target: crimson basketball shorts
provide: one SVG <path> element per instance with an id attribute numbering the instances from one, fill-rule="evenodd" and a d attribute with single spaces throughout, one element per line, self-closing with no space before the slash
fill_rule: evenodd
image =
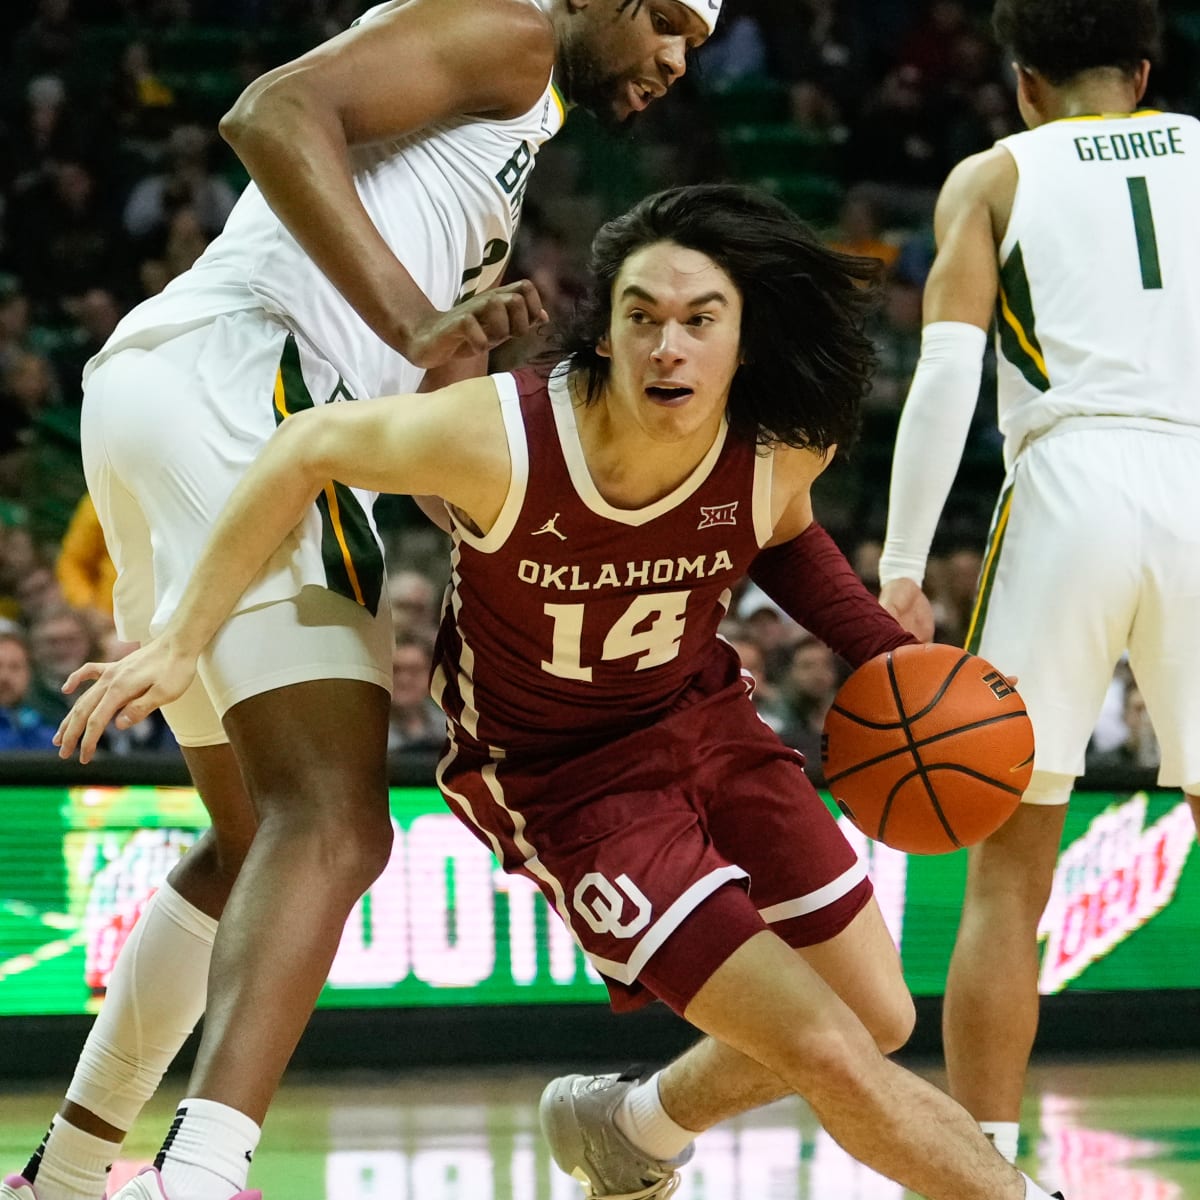
<path id="1" fill-rule="evenodd" d="M 494 757 L 453 742 L 438 771 L 439 784 L 450 806 L 496 854 L 507 871 L 524 874 L 535 881 L 608 985 L 613 1009 L 633 1010 L 659 997 L 681 1015 L 701 987 L 733 952 L 757 933 L 769 928 L 795 948 L 820 943 L 843 931 L 873 893 L 863 865 L 803 771 L 801 756 L 784 746 L 759 718 L 740 681 L 635 733 L 571 758 Z"/>

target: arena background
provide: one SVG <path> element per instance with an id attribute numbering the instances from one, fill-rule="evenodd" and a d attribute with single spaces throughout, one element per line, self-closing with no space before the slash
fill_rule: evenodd
<path id="1" fill-rule="evenodd" d="M 112 735 L 98 764 L 85 770 L 24 747 L 24 712 L 53 723 L 54 689 L 74 654 L 118 653 L 106 607 L 102 548 L 87 540 L 87 509 L 78 458 L 79 370 L 122 313 L 187 266 L 215 233 L 245 174 L 213 132 L 220 116 L 249 79 L 347 25 L 366 5 L 299 0 L 9 0 L 0 10 L 0 621 L 28 643 L 33 676 L 27 695 L 8 706 L 16 732 L 0 754 L 0 1078 L 65 1074 L 102 993 L 108 966 L 150 890 L 194 837 L 203 819 L 168 734 L 158 723 L 129 739 Z M 929 222 L 935 189 L 953 162 L 1019 127 L 1006 66 L 988 35 L 985 3 L 913 0 L 728 0 L 723 27 L 682 86 L 629 137 L 613 137 L 578 115 L 539 159 L 510 276 L 533 277 L 553 312 L 564 312 L 578 291 L 588 232 L 653 187 L 703 178 L 750 179 L 782 196 L 837 244 L 882 258 L 887 276 L 872 330 L 881 358 L 859 448 L 823 479 L 816 509 L 871 585 L 885 510 L 892 437 L 919 346 L 920 294 L 933 250 Z M 391 868 L 356 909 L 319 1011 L 297 1057 L 300 1065 L 398 1065 L 662 1054 L 688 1040 L 685 1028 L 661 1010 L 613 1021 L 603 1005 L 603 989 L 527 887 L 502 880 L 485 853 L 446 814 L 432 789 L 430 717 L 420 703 L 396 701 L 393 814 L 401 833 Z M 1153 790 L 1154 737 L 1137 715 L 1135 686 L 1119 671 L 1083 789 L 1073 805 L 1045 938 L 1043 1048 L 1200 1044 L 1200 867 L 1180 796 Z M 922 1013 L 913 1050 L 937 1049 L 937 1006 L 961 894 L 964 855 L 916 860 L 874 847 L 871 867 Z M 990 369 L 929 576 L 943 641 L 960 639 L 1001 468 Z M 749 591 L 737 598 L 738 632 L 760 656 L 763 711 L 794 745 L 808 747 L 844 664 L 818 662 L 818 685 L 801 671 L 806 638 Z M 397 623 L 422 646 L 444 578 L 444 546 L 404 499 L 384 499 Z M 1165 59 L 1153 75 L 1151 104 L 1192 113 L 1200 102 L 1200 8 L 1170 4 Z M 496 357 L 501 368 L 543 347 L 526 341 Z M 76 646 L 64 649 L 64 624 L 76 624 Z"/>

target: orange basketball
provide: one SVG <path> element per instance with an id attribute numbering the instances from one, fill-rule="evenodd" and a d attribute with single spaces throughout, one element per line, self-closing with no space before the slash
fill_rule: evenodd
<path id="1" fill-rule="evenodd" d="M 862 832 L 901 851 L 925 854 L 943 853 L 979 842 L 999 828 L 1015 810 L 1032 774 L 1034 743 L 1032 727 L 1019 694 L 1002 673 L 980 658 L 950 645 L 907 645 L 874 658 L 854 672 L 841 688 L 825 721 L 822 755 L 826 783 L 839 807 Z"/>

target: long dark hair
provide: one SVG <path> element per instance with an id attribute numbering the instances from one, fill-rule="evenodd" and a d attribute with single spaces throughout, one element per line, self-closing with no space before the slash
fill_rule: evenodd
<path id="1" fill-rule="evenodd" d="M 1157 60 L 1161 50 L 1161 20 L 1156 0 L 998 0 L 993 13 L 993 26 L 998 42 L 1009 48 L 1020 65 L 1035 70 L 1057 87 L 1084 71 L 1100 68 L 1115 68 L 1131 74 L 1143 60 Z"/>
<path id="2" fill-rule="evenodd" d="M 588 403 L 598 400 L 608 379 L 609 362 L 596 351 L 611 322 L 613 285 L 623 263 L 638 250 L 657 242 L 671 242 L 702 253 L 719 265 L 738 287 L 742 297 L 741 349 L 743 361 L 733 379 L 727 413 L 732 432 L 763 445 L 786 445 L 824 451 L 835 444 L 848 449 L 858 432 L 860 403 L 868 389 L 876 355 L 863 327 L 879 271 L 878 261 L 839 253 L 822 244 L 815 232 L 781 202 L 756 189 L 731 183 L 679 187 L 654 194 L 600 228 L 592 243 L 590 289 L 562 330 L 558 344 L 586 374 Z"/>

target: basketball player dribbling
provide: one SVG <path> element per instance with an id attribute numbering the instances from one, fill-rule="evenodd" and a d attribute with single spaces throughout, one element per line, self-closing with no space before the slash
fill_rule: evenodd
<path id="1" fill-rule="evenodd" d="M 117 568 L 116 619 L 122 638 L 142 642 L 167 621 L 220 505 L 277 424 L 299 409 L 383 393 L 416 392 L 427 369 L 443 382 L 480 373 L 486 351 L 543 318 L 536 288 L 524 281 L 498 289 L 536 153 L 562 125 L 566 104 L 580 104 L 617 123 L 642 110 L 685 72 L 687 53 L 712 33 L 721 0 L 402 0 L 373 7 L 350 31 L 253 83 L 221 125 L 254 179 L 219 237 L 191 270 L 126 317 L 86 372 L 82 430 L 86 475 Z M 207 1005 L 205 1028 L 190 1087 L 159 1159 L 164 1179 L 142 1179 L 124 1189 L 125 1198 L 223 1200 L 242 1191 L 263 1116 L 323 983 L 350 908 L 388 861 L 391 839 L 385 762 L 392 647 L 382 554 L 366 493 L 331 483 L 207 650 L 197 683 L 166 712 L 214 825 L 152 900 L 111 978 L 106 1001 L 57 1118 L 22 1174 L 0 1184 L 2 1200 L 98 1200 L 123 1136 Z"/>
<path id="2" fill-rule="evenodd" d="M 659 193 L 603 228 L 594 243 L 592 292 L 565 344 L 571 358 L 552 374 L 530 370 L 457 384 L 436 394 L 313 409 L 285 422 L 238 486 L 162 635 L 119 664 L 86 667 L 72 679 L 97 678 L 61 727 L 61 747 L 88 755 L 109 718 L 135 719 L 190 686 L 198 653 L 331 476 L 373 489 L 442 494 L 453 520 L 453 575 L 437 649 L 432 691 L 448 717 L 449 742 L 437 775 L 446 802 L 505 865 L 536 882 L 605 979 L 618 1011 L 661 998 L 709 1037 L 659 1076 L 640 1085 L 612 1077 L 571 1077 L 551 1083 L 543 1098 L 543 1119 L 555 1158 L 597 1197 L 668 1197 L 696 1130 L 790 1090 L 804 1095 L 834 1137 L 865 1162 L 931 1200 L 1047 1200 L 1047 1195 L 997 1155 L 968 1114 L 942 1093 L 883 1057 L 907 1039 L 914 1013 L 896 952 L 860 862 L 802 771 L 802 761 L 758 719 L 733 650 L 715 635 L 733 586 L 746 571 L 783 607 L 855 664 L 912 640 L 876 603 L 813 517 L 809 488 L 835 449 L 853 435 L 873 356 L 862 326 L 870 264 L 829 250 L 782 204 L 738 186 L 704 186 Z"/>
<path id="3" fill-rule="evenodd" d="M 971 851 L 964 910 L 946 987 L 945 1044 L 951 1093 L 976 1116 L 1010 1162 L 1017 1157 L 1020 1106 L 1038 1018 L 1038 924 L 1051 890 L 1069 797 L 1115 664 L 1126 647 L 1162 748 L 1160 784 L 1183 788 L 1200 818 L 1200 607 L 1200 225 L 1200 127 L 1194 118 L 1140 108 L 1160 38 L 1156 0 L 1000 0 L 995 9 L 995 31 L 1015 55 L 1020 109 L 1030 129 L 959 165 L 946 182 L 936 209 L 937 256 L 925 293 L 925 340 L 896 445 L 887 542 L 881 563 L 882 603 L 925 640 L 932 635 L 932 612 L 919 587 L 936 522 L 955 474 L 976 400 L 986 333 L 995 317 L 998 328 L 999 414 L 1008 473 L 995 516 L 967 646 L 1018 679 L 1036 734 L 1035 772 L 1019 810 L 999 832 Z"/>

